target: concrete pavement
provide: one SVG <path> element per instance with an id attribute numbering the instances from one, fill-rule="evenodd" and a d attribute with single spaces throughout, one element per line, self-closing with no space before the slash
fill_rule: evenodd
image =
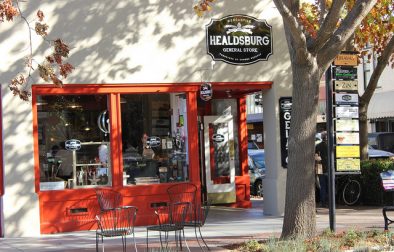
<path id="1" fill-rule="evenodd" d="M 206 223 L 202 230 L 203 234 L 212 251 L 228 251 L 221 246 L 241 242 L 252 239 L 260 239 L 279 236 L 282 228 L 283 216 L 267 216 L 263 214 L 263 199 L 253 199 L 253 207 L 250 209 L 237 209 L 212 206 Z M 86 252 L 95 251 L 95 232 L 91 231 L 85 231 L 83 232 L 77 232 L 48 235 L 44 235 L 39 237 L 23 238 L 0 238 L 0 251 L 4 251 L 8 252 L 19 251 L 47 252 L 54 251 L 74 252 L 81 251 Z M 383 230 L 384 226 L 381 207 L 366 207 L 362 206 L 352 207 L 345 207 L 339 206 L 336 210 L 336 227 L 338 232 L 352 228 L 357 229 L 370 229 Z M 329 228 L 329 224 L 328 209 L 317 208 L 317 230 L 322 231 Z M 136 239 L 138 246 L 138 251 L 146 251 L 146 229 L 142 227 L 136 227 Z M 112 239 L 105 239 L 105 251 L 122 251 L 120 238 L 114 238 Z M 186 231 L 186 235 L 191 251 L 201 251 L 194 237 L 194 229 L 188 228 Z M 159 242 L 157 234 L 150 232 L 149 237 L 150 251 L 159 251 Z M 133 251 L 131 248 L 132 245 L 130 237 L 128 240 L 128 251 Z M 171 251 L 175 251 L 175 245 L 173 241 L 170 245 Z M 173 240 L 173 236 L 170 236 L 170 240 Z M 102 251 L 100 246 L 99 250 Z"/>

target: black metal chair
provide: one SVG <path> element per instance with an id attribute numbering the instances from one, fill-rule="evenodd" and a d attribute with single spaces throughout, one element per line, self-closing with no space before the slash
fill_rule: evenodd
<path id="1" fill-rule="evenodd" d="M 181 251 L 182 249 L 182 235 L 188 251 L 190 251 L 185 237 L 184 230 L 186 217 L 189 210 L 190 204 L 189 202 L 175 202 L 177 203 L 171 204 L 167 207 L 162 207 L 158 208 L 155 212 L 158 220 L 158 225 L 148 226 L 147 229 L 147 235 L 146 239 L 147 247 L 147 251 L 149 251 L 149 231 L 158 231 L 160 239 L 161 251 L 168 251 L 168 237 L 170 232 L 175 232 L 176 251 L 178 251 L 178 241 Z M 165 248 L 163 245 L 162 232 L 164 232 L 164 236 L 166 244 Z"/>
<path id="2" fill-rule="evenodd" d="M 203 237 L 201 232 L 201 228 L 205 223 L 210 207 L 210 202 L 205 202 L 202 204 L 197 202 L 197 198 L 196 196 L 197 190 L 197 186 L 191 183 L 178 183 L 180 184 L 175 184 L 169 187 L 167 190 L 171 204 L 175 202 L 190 202 L 190 208 L 187 214 L 186 222 L 185 223 L 185 227 L 193 227 L 195 230 L 195 237 L 200 247 L 204 252 L 204 249 L 200 242 L 200 238 L 202 240 L 206 248 L 210 251 L 209 247 Z M 197 228 L 199 234 L 197 234 Z"/>
<path id="3" fill-rule="evenodd" d="M 204 248 L 201 246 L 197 232 L 197 228 L 200 238 L 204 244 L 207 249 L 210 250 L 210 249 L 203 237 L 201 231 L 201 229 L 204 225 L 210 209 L 211 204 L 208 200 L 207 202 L 203 202 L 203 204 L 199 206 L 196 207 L 196 219 L 194 220 L 186 221 L 185 226 L 186 227 L 194 227 L 195 231 L 195 236 L 198 243 L 201 249 L 204 251 Z"/>
<path id="4" fill-rule="evenodd" d="M 100 208 L 101 211 L 104 211 L 108 209 L 112 209 L 120 207 L 122 204 L 122 195 L 118 192 L 111 189 L 105 188 L 96 188 L 96 190 L 95 190 L 97 198 Z"/>
<path id="5" fill-rule="evenodd" d="M 132 234 L 134 245 L 135 251 L 137 251 L 137 247 L 135 239 L 135 234 L 134 229 L 137 211 L 138 209 L 133 206 L 124 206 L 111 209 L 107 209 L 100 212 L 96 217 L 98 227 L 96 231 L 96 252 L 98 252 L 98 245 L 99 237 L 101 237 L 103 252 L 104 252 L 104 237 L 117 237 L 121 236 L 122 238 L 123 251 L 127 251 L 127 236 Z"/>

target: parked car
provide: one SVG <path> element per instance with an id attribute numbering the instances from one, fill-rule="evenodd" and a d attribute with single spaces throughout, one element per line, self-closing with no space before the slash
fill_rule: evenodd
<path id="1" fill-rule="evenodd" d="M 385 151 L 394 152 L 394 132 L 376 132 L 372 133 L 368 133 L 368 144 L 374 148 L 375 149 L 377 149 Z"/>
<path id="2" fill-rule="evenodd" d="M 248 148 L 248 158 L 249 174 L 250 178 L 251 194 L 257 196 L 263 196 L 263 180 L 265 177 L 265 156 L 264 149 L 260 149 L 256 146 L 258 145 L 253 145 L 253 141 L 252 144 L 247 144 L 252 148 Z"/>
<path id="3" fill-rule="evenodd" d="M 394 153 L 382 150 L 380 150 L 376 149 L 369 145 L 368 146 L 368 155 L 369 159 L 394 159 Z"/>

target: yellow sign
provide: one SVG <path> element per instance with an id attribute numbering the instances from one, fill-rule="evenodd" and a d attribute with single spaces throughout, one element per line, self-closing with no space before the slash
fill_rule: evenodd
<path id="1" fill-rule="evenodd" d="M 360 159 L 337 159 L 336 162 L 336 171 L 340 172 L 343 171 L 360 171 Z"/>
<path id="2" fill-rule="evenodd" d="M 358 56 L 355 54 L 340 54 L 335 58 L 334 63 L 334 65 L 351 66 L 357 66 L 358 64 Z"/>
<path id="3" fill-rule="evenodd" d="M 352 158 L 350 157 L 359 158 L 360 156 L 360 147 L 358 146 L 336 146 L 336 157 L 339 158 Z"/>

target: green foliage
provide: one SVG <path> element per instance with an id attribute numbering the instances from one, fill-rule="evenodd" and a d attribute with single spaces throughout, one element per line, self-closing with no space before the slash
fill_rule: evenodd
<path id="1" fill-rule="evenodd" d="M 342 239 L 342 245 L 348 247 L 353 247 L 360 241 L 362 234 L 362 233 L 352 229 L 349 229 L 344 235 Z"/>
<path id="2" fill-rule="evenodd" d="M 275 252 L 279 251 L 284 252 L 302 252 L 306 251 L 311 252 L 340 251 L 393 251 L 393 241 L 391 233 L 377 230 L 365 231 L 350 229 L 348 231 L 336 234 L 328 230 L 323 231 L 321 235 L 309 240 L 295 239 L 282 240 L 274 238 L 270 238 L 266 240 L 258 241 L 254 239 L 241 244 L 237 247 L 232 246 L 232 251 L 259 252 Z"/>
<path id="3" fill-rule="evenodd" d="M 241 251 L 246 251 L 257 252 L 261 250 L 261 246 L 259 242 L 258 241 L 253 239 L 254 240 L 250 240 L 246 242 L 240 247 Z"/>
<path id="4" fill-rule="evenodd" d="M 361 161 L 361 171 L 360 180 L 362 187 L 362 198 L 363 204 L 368 205 L 382 205 L 393 204 L 394 195 L 393 192 L 384 192 L 380 176 L 381 172 L 389 170 L 394 170 L 394 162 L 391 160 L 370 160 L 366 161 Z"/>

